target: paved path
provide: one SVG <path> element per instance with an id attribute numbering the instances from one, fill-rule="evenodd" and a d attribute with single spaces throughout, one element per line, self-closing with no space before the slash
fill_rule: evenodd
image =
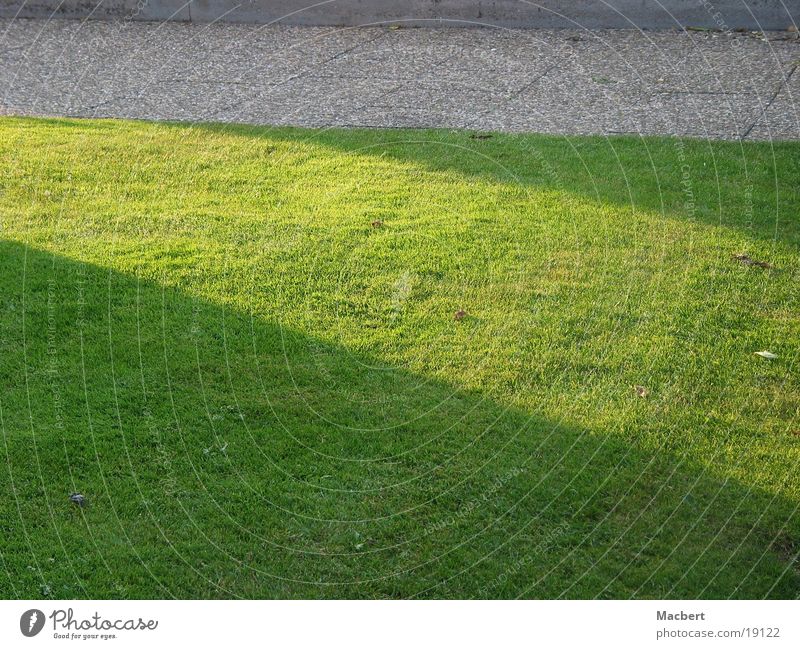
<path id="1" fill-rule="evenodd" d="M 463 29 L 427 29 L 268 27 L 256 25 L 0 20 L 0 113 L 248 122 L 261 124 L 319 126 L 441 127 L 576 134 L 609 133 L 673 134 L 730 139 L 800 138 L 800 40 L 795 33 L 744 34 L 740 33 Z"/>

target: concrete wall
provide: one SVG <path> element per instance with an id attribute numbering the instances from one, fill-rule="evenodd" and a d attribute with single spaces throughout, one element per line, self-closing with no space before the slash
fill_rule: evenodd
<path id="1" fill-rule="evenodd" d="M 800 0 L 604 0 L 431 0 L 13 0 L 0 0 L 0 17 L 36 17 L 149 20 L 154 21 L 171 20 L 200 22 L 223 21 L 263 23 L 277 21 L 283 24 L 319 25 L 355 25 L 383 22 L 411 25 L 463 25 L 467 23 L 529 28 L 590 27 L 665 29 L 686 26 L 726 29 L 772 29 L 783 30 L 800 21 Z"/>

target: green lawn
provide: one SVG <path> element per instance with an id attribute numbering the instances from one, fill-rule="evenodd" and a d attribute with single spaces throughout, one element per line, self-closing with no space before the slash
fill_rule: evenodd
<path id="1" fill-rule="evenodd" d="M 439 131 L 315 130 L 4 118 L 0 122 L 0 429 L 0 594 L 6 598 L 413 597 L 487 598 L 796 597 L 800 594 L 800 377 L 800 143 L 749 144 L 629 138 L 566 138 Z M 770 263 L 771 268 L 742 264 L 734 253 Z M 69 502 L 72 491 L 86 495 L 87 508 Z M 753 354 L 763 349 L 778 354 L 772 361 Z"/>

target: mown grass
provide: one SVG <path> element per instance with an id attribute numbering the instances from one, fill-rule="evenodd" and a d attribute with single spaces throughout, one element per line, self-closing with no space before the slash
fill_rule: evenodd
<path id="1" fill-rule="evenodd" d="M 0 121 L 0 287 L 0 425 L 0 595 L 25 598 L 278 597 L 796 597 L 800 589 L 798 377 L 798 276 L 800 145 L 496 135 L 483 139 L 452 131 L 336 131 L 7 118 Z M 746 266 L 731 257 L 742 252 L 773 267 Z M 83 510 L 68 500 L 72 491 L 87 496 Z M 779 355 L 772 361 L 753 355 L 761 349 Z"/>

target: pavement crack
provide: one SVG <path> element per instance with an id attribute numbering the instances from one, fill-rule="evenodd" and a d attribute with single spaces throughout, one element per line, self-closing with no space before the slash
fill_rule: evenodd
<path id="1" fill-rule="evenodd" d="M 675 90 L 654 90 L 651 94 L 661 96 L 692 96 L 696 95 L 701 96 L 729 96 L 727 95 L 739 96 L 744 95 L 757 97 L 762 96 L 755 92 L 727 91 L 697 91 L 691 90 L 687 91 Z"/>
<path id="2" fill-rule="evenodd" d="M 790 79 L 798 67 L 798 64 L 794 64 L 788 73 L 779 83 L 777 88 L 753 122 L 740 137 L 739 140 L 744 140 L 763 117 L 765 117 L 767 111 L 777 98 L 781 91 L 787 86 Z"/>
<path id="3" fill-rule="evenodd" d="M 92 24 L 99 47 L 67 47 L 76 38 L 75 22 L 48 22 L 48 38 L 31 47 L 29 28 L 17 23 L 7 25 L 0 48 L 0 110 L 34 114 L 93 113 L 124 118 L 145 115 L 189 121 L 200 119 L 262 124 L 335 125 L 351 124 L 425 128 L 438 127 L 513 131 L 585 133 L 628 132 L 640 121 L 643 135 L 696 135 L 700 120 L 714 120 L 714 138 L 749 141 L 770 135 L 793 140 L 799 136 L 780 116 L 788 91 L 800 76 L 798 59 L 753 66 L 727 65 L 727 57 L 717 58 L 720 43 L 736 41 L 745 60 L 760 61 L 769 55 L 769 43 L 734 35 L 696 38 L 696 49 L 684 51 L 686 37 L 664 32 L 659 35 L 669 52 L 681 53 L 675 60 L 652 61 L 654 41 L 645 34 L 612 31 L 576 35 L 575 31 L 542 30 L 533 41 L 526 31 L 473 31 L 455 27 L 433 31 L 424 28 L 394 31 L 371 26 L 362 31 L 265 25 L 242 32 L 242 28 L 221 23 L 181 26 L 139 23 L 118 26 L 100 21 Z M 674 81 L 657 87 L 642 71 L 691 80 L 699 63 L 712 68 L 721 86 L 678 87 Z M 596 48 L 624 51 L 626 66 L 614 73 L 614 87 L 586 75 L 610 70 Z M 719 112 L 729 102 L 737 120 Z"/>
<path id="4" fill-rule="evenodd" d="M 507 97 L 502 101 L 504 105 L 523 94 L 548 75 L 553 70 L 561 65 L 562 61 L 556 61 L 545 68 L 540 74 L 536 76 L 530 81 L 516 90 L 509 93 Z M 473 129 L 477 123 L 488 115 L 495 114 L 500 107 L 494 106 L 480 113 L 467 123 L 466 128 Z M 566 60 L 562 63 L 568 63 L 569 59 Z"/>
<path id="5" fill-rule="evenodd" d="M 276 86 L 281 86 L 308 75 L 314 71 L 325 66 L 330 63 L 350 53 L 359 48 L 370 44 L 381 38 L 385 37 L 385 33 L 380 33 L 374 37 L 365 41 L 357 43 L 350 47 L 337 53 L 330 57 L 316 64 L 309 66 L 305 69 L 295 74 L 291 75 L 285 79 L 274 84 Z"/>

